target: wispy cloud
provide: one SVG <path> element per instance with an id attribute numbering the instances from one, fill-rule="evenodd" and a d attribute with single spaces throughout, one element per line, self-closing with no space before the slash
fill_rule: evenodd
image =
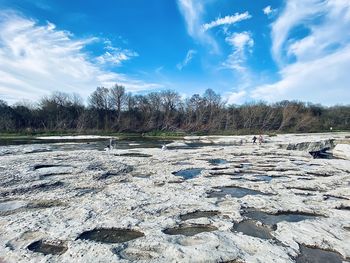
<path id="1" fill-rule="evenodd" d="M 228 44 L 232 47 L 232 52 L 224 63 L 223 65 L 227 68 L 233 69 L 237 71 L 243 72 L 246 68 L 245 64 L 246 60 L 246 53 L 251 52 L 253 45 L 254 47 L 254 41 L 252 37 L 250 32 L 243 32 L 239 33 L 234 33 L 225 39 Z"/>
<path id="2" fill-rule="evenodd" d="M 226 93 L 225 96 L 229 104 L 240 104 L 247 100 L 248 96 L 247 88 L 251 86 L 253 75 L 247 63 L 248 54 L 251 54 L 254 45 L 254 41 L 250 32 L 245 31 L 238 33 L 234 33 L 226 37 L 226 42 L 231 46 L 232 50 L 231 54 L 227 58 L 223 64 L 224 68 L 232 70 L 235 75 L 236 84 L 235 85 L 235 91 Z"/>
<path id="3" fill-rule="evenodd" d="M 326 5 L 324 0 L 307 0 L 303 1 L 288 1 L 285 8 L 278 18 L 272 25 L 272 31 L 271 35 L 272 39 L 272 52 L 275 60 L 280 64 L 284 64 L 284 53 L 288 47 L 286 47 L 294 41 L 288 41 L 291 31 L 298 26 L 304 26 L 311 25 L 310 21 L 314 18 L 323 14 L 328 10 L 325 10 Z"/>
<path id="4" fill-rule="evenodd" d="M 223 25 L 231 25 L 250 18 L 253 17 L 247 12 L 239 14 L 239 13 L 229 16 L 226 16 L 222 18 L 219 18 L 209 23 L 204 24 L 202 27 L 204 31 L 206 31 L 212 28 L 217 27 Z"/>
<path id="5" fill-rule="evenodd" d="M 114 47 L 110 41 L 105 41 L 106 46 L 105 47 L 105 53 L 100 56 L 99 56 L 95 59 L 101 64 L 114 65 L 119 66 L 124 62 L 129 60 L 135 57 L 137 57 L 140 55 L 136 52 L 131 50 L 126 49 L 122 49 L 118 47 Z"/>
<path id="6" fill-rule="evenodd" d="M 90 93 L 98 86 L 110 86 L 116 82 L 126 86 L 129 91 L 137 91 L 158 88 L 158 84 L 145 82 L 133 79 L 125 75 L 109 71 L 102 68 L 99 64 L 94 62 L 98 59 L 87 54 L 82 50 L 92 42 L 100 40 L 94 37 L 88 38 L 77 38 L 70 32 L 56 29 L 55 25 L 51 23 L 44 25 L 40 25 L 35 21 L 12 11 L 2 11 L 0 17 L 0 98 L 12 102 L 16 101 L 20 98 L 25 98 L 34 100 L 55 90 L 67 92 L 76 92 L 81 94 L 85 97 Z M 118 59 L 123 61 L 123 56 Z"/>
<path id="7" fill-rule="evenodd" d="M 178 5 L 179 9 L 185 20 L 188 34 L 194 39 L 200 42 L 200 43 L 208 45 L 214 53 L 217 53 L 219 49 L 217 44 L 215 40 L 210 35 L 203 31 L 201 27 L 203 22 L 204 3 L 202 1 L 192 0 L 177 0 Z"/>
<path id="8" fill-rule="evenodd" d="M 192 49 L 188 51 L 185 58 L 182 62 L 177 64 L 177 68 L 181 71 L 184 67 L 188 65 L 193 58 L 194 56 L 197 52 L 197 51 Z"/>
<path id="9" fill-rule="evenodd" d="M 274 83 L 257 87 L 253 92 L 253 97 L 258 98 L 262 98 L 271 101 L 283 99 L 294 99 L 307 100 L 315 102 L 321 102 L 325 104 L 333 104 L 338 102 L 349 103 L 350 99 L 350 94 L 349 90 L 350 82 L 350 76 L 347 72 L 350 67 L 350 20 L 350 1 L 343 1 L 306 0 L 304 1 L 288 1 L 285 8 L 276 21 L 272 25 L 272 52 L 275 59 L 280 64 L 280 72 L 281 80 Z M 303 27 L 308 34 L 300 37 L 294 35 L 291 38 L 291 32 L 298 27 Z"/>

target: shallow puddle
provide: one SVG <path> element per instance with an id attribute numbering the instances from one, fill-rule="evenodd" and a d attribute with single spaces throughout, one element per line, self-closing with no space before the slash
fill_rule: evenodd
<path id="1" fill-rule="evenodd" d="M 252 163 L 242 163 L 241 162 L 240 167 L 244 169 L 252 167 Z"/>
<path id="2" fill-rule="evenodd" d="M 196 211 L 194 212 L 182 215 L 180 215 L 180 219 L 186 221 L 184 220 L 195 219 L 206 217 L 211 217 L 215 216 L 219 214 L 219 212 L 215 211 Z"/>
<path id="3" fill-rule="evenodd" d="M 172 173 L 176 176 L 180 176 L 184 178 L 186 180 L 191 179 L 198 176 L 199 174 L 200 176 L 200 174 L 203 169 L 199 168 L 194 168 L 192 169 L 188 169 L 177 171 L 179 172 L 176 172 Z"/>
<path id="4" fill-rule="evenodd" d="M 126 242 L 143 236 L 145 235 L 141 232 L 127 229 L 116 229 L 112 228 L 108 229 L 106 228 L 102 228 L 100 229 L 96 229 L 84 232 L 83 233 L 79 235 L 77 239 L 88 240 L 104 243 L 121 243 Z"/>
<path id="5" fill-rule="evenodd" d="M 228 162 L 227 160 L 223 159 L 210 159 L 208 162 L 212 165 L 214 165 L 227 164 Z"/>
<path id="6" fill-rule="evenodd" d="M 41 253 L 45 255 L 50 255 L 48 254 L 55 255 L 60 255 L 66 252 L 68 248 L 62 244 L 59 243 L 57 244 L 43 242 L 41 239 L 40 241 L 38 241 L 34 242 L 27 247 L 30 251 Z"/>
<path id="7" fill-rule="evenodd" d="M 217 228 L 213 226 L 191 225 L 193 226 L 181 226 L 173 228 L 169 228 L 162 231 L 164 233 L 168 235 L 178 235 L 193 236 L 200 233 L 205 232 L 209 232 L 217 230 Z"/>
<path id="8" fill-rule="evenodd" d="M 256 221 L 252 220 L 246 220 L 234 225 L 233 229 L 237 232 L 242 232 L 243 234 L 251 236 L 256 237 L 263 239 L 273 239 L 273 236 L 270 234 L 271 230 L 269 227 L 262 225 L 258 225 Z"/>
<path id="9" fill-rule="evenodd" d="M 313 248 L 302 245 L 300 245 L 300 253 L 296 259 L 296 263 L 340 263 L 344 260 L 341 256 L 341 255 L 335 252 L 320 249 L 316 248 Z"/>
<path id="10" fill-rule="evenodd" d="M 0 212 L 7 212 L 12 211 L 17 209 L 22 208 L 27 206 L 28 202 L 19 200 L 12 200 L 14 201 L 9 201 L 1 202 L 0 205 Z"/>
<path id="11" fill-rule="evenodd" d="M 215 197 L 219 198 L 224 197 L 227 195 L 231 195 L 232 197 L 241 198 L 247 195 L 270 195 L 256 190 L 254 190 L 246 188 L 236 187 L 232 186 L 230 187 L 225 187 L 217 188 L 221 190 L 219 191 L 215 191 L 208 193 L 208 197 L 210 198 Z"/>
<path id="12" fill-rule="evenodd" d="M 318 215 L 310 214 L 306 213 L 290 212 L 280 212 L 275 214 L 271 214 L 261 211 L 252 209 L 246 211 L 242 213 L 242 215 L 251 219 L 260 221 L 261 222 L 266 225 L 275 225 L 278 223 L 282 221 L 293 222 L 297 222 L 305 220 L 315 219 Z"/>
<path id="13" fill-rule="evenodd" d="M 324 198 L 322 199 L 327 200 L 331 200 L 335 201 L 342 200 L 349 200 L 348 198 L 340 196 L 331 195 L 327 194 L 329 195 L 324 195 Z"/>

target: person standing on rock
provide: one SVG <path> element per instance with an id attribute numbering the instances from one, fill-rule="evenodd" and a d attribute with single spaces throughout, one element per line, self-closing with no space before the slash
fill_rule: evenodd
<path id="1" fill-rule="evenodd" d="M 256 144 L 257 137 L 254 135 L 254 137 L 252 139 L 253 144 Z"/>

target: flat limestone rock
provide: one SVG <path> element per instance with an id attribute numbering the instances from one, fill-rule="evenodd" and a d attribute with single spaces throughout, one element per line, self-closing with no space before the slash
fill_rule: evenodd
<path id="1" fill-rule="evenodd" d="M 350 160 L 350 144 L 337 144 L 333 150 L 333 155 L 334 157 L 343 159 Z"/>
<path id="2" fill-rule="evenodd" d="M 313 159 L 307 151 L 309 146 L 302 151 L 280 147 L 281 144 L 315 143 L 330 140 L 338 141 L 350 133 L 326 133 L 322 134 L 286 134 L 269 137 L 269 142 L 261 145 L 251 143 L 252 136 L 207 136 L 189 139 L 197 139 L 198 143 L 168 150 L 158 148 L 118 149 L 114 153 L 95 149 L 79 148 L 67 151 L 53 147 L 47 152 L 36 151 L 24 153 L 23 148 L 35 148 L 35 145 L 18 145 L 2 146 L 0 157 L 0 227 L 0 261 L 21 263 L 28 262 L 197 262 L 294 262 L 299 255 L 309 261 L 311 253 L 303 253 L 299 246 L 337 252 L 342 259 L 350 258 L 349 234 L 350 224 L 349 202 L 350 198 L 349 184 L 350 159 Z M 127 236 L 131 233 L 118 232 L 110 233 L 111 229 L 133 230 L 144 234 L 138 238 L 123 239 L 121 243 L 113 243 L 121 234 Z M 203 169 L 200 175 L 187 180 L 173 174 L 179 171 Z M 107 228 L 107 231 L 87 232 L 95 238 L 78 238 L 83 232 Z M 322 215 L 300 220 L 299 215 Z M 251 210 L 264 212 L 253 215 L 243 212 Z M 42 143 L 39 148 L 45 150 L 50 144 Z M 267 221 L 266 216 L 273 216 L 273 222 Z M 210 144 L 200 143 L 206 140 L 213 142 Z M 240 227 L 241 231 L 235 231 L 235 225 Z M 215 166 L 209 160 L 220 163 Z M 261 235 L 263 231 L 270 235 Z"/>

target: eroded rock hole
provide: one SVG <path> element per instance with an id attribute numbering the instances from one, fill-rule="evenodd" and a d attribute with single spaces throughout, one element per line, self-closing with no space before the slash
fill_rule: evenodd
<path id="1" fill-rule="evenodd" d="M 198 176 L 199 176 L 203 169 L 199 168 L 193 168 L 191 169 L 187 169 L 178 171 L 173 173 L 176 176 L 180 176 L 184 178 L 185 180 L 192 179 Z"/>
<path id="2" fill-rule="evenodd" d="M 272 230 L 271 228 L 262 224 L 259 224 L 257 221 L 253 220 L 246 220 L 234 225 L 233 229 L 234 231 L 243 233 L 243 234 L 263 239 L 273 239 L 273 236 L 270 234 Z"/>
<path id="3" fill-rule="evenodd" d="M 133 230 L 127 229 L 104 228 L 103 228 L 99 228 L 101 229 L 96 229 L 84 232 L 83 233 L 79 235 L 77 239 L 94 241 L 104 243 L 121 243 L 136 239 L 144 236 L 145 235 L 141 232 Z"/>
<path id="4" fill-rule="evenodd" d="M 48 254 L 55 255 L 60 255 L 66 252 L 68 248 L 61 242 L 55 243 L 47 242 L 40 240 L 30 244 L 27 248 L 29 250 L 35 252 L 41 253 L 45 255 L 50 255 Z"/>
<path id="5" fill-rule="evenodd" d="M 251 189 L 233 186 L 228 186 L 226 187 L 221 187 L 219 189 L 218 187 L 219 191 L 215 191 L 208 193 L 208 197 L 210 198 L 214 197 L 221 198 L 226 196 L 227 195 L 238 198 L 241 198 L 247 195 L 271 195 L 260 191 Z"/>
<path id="6" fill-rule="evenodd" d="M 242 213 L 242 215 L 251 219 L 260 221 L 261 222 L 266 225 L 270 225 L 273 226 L 282 221 L 293 222 L 299 222 L 305 220 L 309 220 L 314 219 L 321 216 L 321 215 L 314 214 L 302 212 L 293 212 L 287 211 L 279 212 L 275 214 L 271 214 L 261 211 L 253 209 L 248 209 Z"/>
<path id="7" fill-rule="evenodd" d="M 300 245 L 300 253 L 296 259 L 296 263 L 340 263 L 344 260 L 340 254 L 336 252 L 324 250 L 322 249 Z"/>
<path id="8" fill-rule="evenodd" d="M 162 231 L 164 233 L 168 235 L 178 235 L 193 236 L 200 233 L 205 232 L 209 232 L 217 230 L 217 228 L 213 226 L 207 225 L 185 225 L 181 226 L 173 228 L 168 228 Z"/>
<path id="9" fill-rule="evenodd" d="M 223 159 L 210 159 L 208 162 L 212 165 L 216 165 L 227 164 L 228 162 L 227 160 Z"/>
<path id="10" fill-rule="evenodd" d="M 189 213 L 182 215 L 180 215 L 180 219 L 186 221 L 184 220 L 195 219 L 206 217 L 212 217 L 217 215 L 220 213 L 217 211 L 197 211 Z"/>

